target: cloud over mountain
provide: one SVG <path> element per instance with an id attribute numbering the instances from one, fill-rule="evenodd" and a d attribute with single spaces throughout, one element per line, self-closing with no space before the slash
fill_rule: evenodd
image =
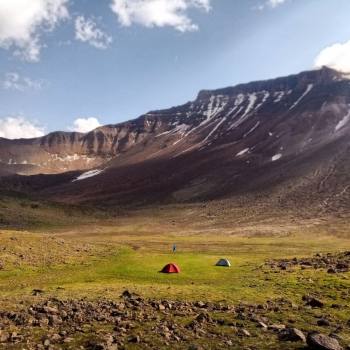
<path id="1" fill-rule="evenodd" d="M 69 127 L 69 130 L 72 131 L 84 133 L 88 132 L 100 126 L 101 125 L 98 119 L 94 117 L 90 117 L 88 118 L 78 118 L 73 122 L 73 126 Z"/>
<path id="2" fill-rule="evenodd" d="M 316 68 L 324 66 L 328 66 L 329 67 L 340 71 L 350 73 L 350 41 L 342 43 L 336 43 L 325 48 L 319 53 L 315 60 L 314 64 Z"/>
<path id="3" fill-rule="evenodd" d="M 43 136 L 45 132 L 43 128 L 37 125 L 31 121 L 24 118 L 20 116 L 13 117 L 6 117 L 0 120 L 0 137 L 11 139 L 26 138 L 31 138 Z"/>

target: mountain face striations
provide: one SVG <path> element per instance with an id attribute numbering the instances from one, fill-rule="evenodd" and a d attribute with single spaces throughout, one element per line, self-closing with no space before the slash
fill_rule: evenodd
<path id="1" fill-rule="evenodd" d="M 73 202 L 97 202 L 109 205 L 128 203 L 142 204 L 157 201 L 205 201 L 214 199 L 261 200 L 266 196 L 277 205 L 293 205 L 301 201 L 309 206 L 316 206 L 325 211 L 333 207 L 346 211 L 349 206 L 350 180 L 350 81 L 346 75 L 326 67 L 319 70 L 309 71 L 287 77 L 249 83 L 212 91 L 202 90 L 195 100 L 178 107 L 148 113 L 128 122 L 100 127 L 86 134 L 61 132 L 55 132 L 37 139 L 14 140 L 0 139 L 0 173 L 2 186 L 28 191 L 34 191 L 55 200 Z"/>

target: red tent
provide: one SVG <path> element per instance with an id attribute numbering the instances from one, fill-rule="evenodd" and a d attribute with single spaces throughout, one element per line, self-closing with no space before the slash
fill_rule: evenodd
<path id="1" fill-rule="evenodd" d="M 163 267 L 164 268 L 160 271 L 163 273 L 180 273 L 180 268 L 174 263 L 170 263 Z"/>

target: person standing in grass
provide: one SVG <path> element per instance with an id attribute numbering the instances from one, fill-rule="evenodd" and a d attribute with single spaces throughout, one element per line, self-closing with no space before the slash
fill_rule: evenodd
<path id="1" fill-rule="evenodd" d="M 174 254 L 176 251 L 176 244 L 173 244 L 173 247 L 172 250 Z"/>

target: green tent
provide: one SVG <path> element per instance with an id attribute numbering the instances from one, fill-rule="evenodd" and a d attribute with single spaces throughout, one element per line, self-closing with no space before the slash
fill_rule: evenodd
<path id="1" fill-rule="evenodd" d="M 223 258 L 219 260 L 216 264 L 216 266 L 229 267 L 231 267 L 231 264 L 229 260 L 227 259 Z"/>

